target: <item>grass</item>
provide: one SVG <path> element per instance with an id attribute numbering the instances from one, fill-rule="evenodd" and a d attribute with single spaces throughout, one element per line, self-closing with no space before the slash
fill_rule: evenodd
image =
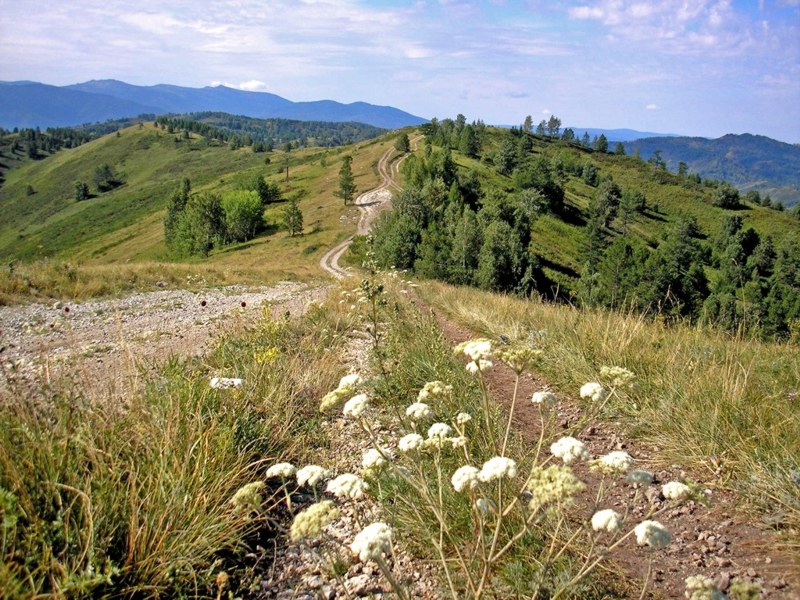
<path id="1" fill-rule="evenodd" d="M 782 531 L 787 544 L 800 552 L 800 489 L 797 484 L 800 465 L 800 414 L 797 410 L 797 393 L 800 388 L 800 363 L 796 346 L 746 340 L 682 325 L 668 326 L 634 315 L 604 311 L 584 310 L 490 294 L 426 281 L 419 289 L 420 297 L 480 334 L 496 338 L 503 335 L 513 340 L 536 340 L 546 352 L 539 371 L 561 392 L 575 397 L 581 384 L 597 379 L 600 367 L 616 365 L 632 370 L 637 376 L 637 389 L 615 405 L 612 417 L 621 418 L 630 432 L 658 446 L 664 459 L 690 466 L 698 477 L 722 487 L 734 487 L 766 523 Z"/>
<path id="2" fill-rule="evenodd" d="M 306 459 L 310 448 L 324 443 L 316 427 L 316 399 L 335 382 L 340 367 L 335 357 L 350 326 L 347 321 L 313 310 L 301 322 L 265 318 L 245 332 L 230 332 L 207 359 L 168 360 L 143 390 L 120 401 L 89 402 L 70 380 L 32 383 L 7 366 L 3 368 L 6 384 L 0 396 L 3 424 L 0 430 L 0 511 L 3 535 L 0 545 L 0 585 L 6 599 L 48 595 L 67 597 L 126 596 L 166 597 L 215 595 L 216 577 L 225 570 L 238 585 L 245 585 L 236 569 L 246 545 L 269 533 L 269 523 L 234 510 L 229 500 L 242 485 L 261 479 L 266 464 L 278 458 Z M 211 375 L 243 377 L 243 387 L 219 391 L 208 387 Z"/>

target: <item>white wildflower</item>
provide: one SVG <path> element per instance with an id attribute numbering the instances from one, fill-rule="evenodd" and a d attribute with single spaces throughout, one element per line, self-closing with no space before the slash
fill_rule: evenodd
<path id="1" fill-rule="evenodd" d="M 451 427 L 445 423 L 437 422 L 430 426 L 428 430 L 428 439 L 437 439 L 442 440 L 452 435 L 453 431 Z"/>
<path id="2" fill-rule="evenodd" d="M 473 361 L 478 361 L 481 359 L 487 359 L 491 356 L 492 348 L 491 340 L 486 339 L 477 339 L 473 340 L 469 340 L 458 345 L 455 349 L 455 353 L 462 353 Z"/>
<path id="3" fill-rule="evenodd" d="M 421 435 L 414 433 L 403 436 L 398 443 L 398 449 L 402 452 L 406 453 L 421 449 L 424 443 L 424 439 Z"/>
<path id="4" fill-rule="evenodd" d="M 473 466 L 465 465 L 456 470 L 451 478 L 451 482 L 454 488 L 457 492 L 461 492 L 473 489 L 479 485 L 479 469 Z"/>
<path id="5" fill-rule="evenodd" d="M 418 394 L 417 400 L 420 402 L 424 402 L 438 398 L 446 397 L 448 395 L 452 392 L 452 385 L 447 385 L 440 381 L 432 381 L 425 384 Z"/>
<path id="6" fill-rule="evenodd" d="M 668 530 L 659 522 L 651 520 L 645 520 L 637 525 L 634 529 L 638 545 L 647 545 L 655 549 L 659 549 L 667 546 L 671 540 L 671 536 Z"/>
<path id="7" fill-rule="evenodd" d="M 712 579 L 703 575 L 695 575 L 685 578 L 686 589 L 684 596 L 690 600 L 724 600 L 728 597 L 717 588 Z"/>
<path id="8" fill-rule="evenodd" d="M 504 478 L 513 479 L 517 474 L 517 466 L 515 461 L 509 458 L 500 456 L 495 456 L 483 464 L 478 476 L 481 482 L 488 482 Z"/>
<path id="9" fill-rule="evenodd" d="M 230 502 L 236 509 L 243 510 L 255 510 L 259 508 L 262 501 L 261 492 L 265 487 L 264 481 L 257 481 L 245 485 L 238 490 L 231 499 Z"/>
<path id="10" fill-rule="evenodd" d="M 579 460 L 587 460 L 589 456 L 588 450 L 584 443 L 573 437 L 565 436 L 558 440 L 550 446 L 551 453 L 558 458 L 562 459 L 567 466 Z"/>
<path id="11" fill-rule="evenodd" d="M 351 545 L 351 549 L 359 558 L 362 562 L 375 561 L 379 561 L 386 557 L 391 551 L 392 530 L 387 524 L 380 522 L 376 522 L 364 528 L 360 533 L 356 535 Z"/>
<path id="12" fill-rule="evenodd" d="M 472 417 L 469 413 L 461 412 L 456 416 L 455 420 L 456 424 L 460 426 L 464 426 L 472 420 Z"/>
<path id="13" fill-rule="evenodd" d="M 613 451 L 596 459 L 592 464 L 592 468 L 608 475 L 623 474 L 627 473 L 632 467 L 634 460 L 626 451 Z"/>
<path id="14" fill-rule="evenodd" d="M 682 501 L 686 500 L 691 495 L 691 491 L 690 487 L 683 483 L 676 481 L 672 481 L 663 485 L 662 490 L 664 497 L 671 500 Z"/>
<path id="15" fill-rule="evenodd" d="M 358 499 L 364 496 L 365 492 L 369 489 L 369 485 L 360 477 L 353 474 L 345 473 L 328 482 L 326 491 L 339 498 L 343 498 Z"/>
<path id="16" fill-rule="evenodd" d="M 358 419 L 369 407 L 369 397 L 365 394 L 358 394 L 346 402 L 343 408 L 343 415 Z"/>
<path id="17" fill-rule="evenodd" d="M 594 402 L 599 402 L 605 400 L 609 393 L 604 389 L 600 383 L 595 382 L 591 382 L 583 385 L 580 390 L 580 394 L 581 398 L 586 398 L 591 400 Z"/>
<path id="18" fill-rule="evenodd" d="M 285 463 L 278 463 L 272 466 L 267 470 L 266 475 L 267 478 L 272 478 L 277 477 L 284 478 L 288 478 L 294 475 L 297 469 L 290 463 L 283 462 Z"/>
<path id="19" fill-rule="evenodd" d="M 243 383 L 243 379 L 239 378 L 213 377 L 210 381 L 210 387 L 214 389 L 225 389 L 236 388 L 241 387 Z"/>
<path id="20" fill-rule="evenodd" d="M 375 448 L 371 448 L 365 452 L 362 458 L 362 468 L 370 470 L 381 470 L 387 463 L 388 452 L 385 450 L 382 452 Z"/>
<path id="21" fill-rule="evenodd" d="M 485 359 L 478 359 L 480 360 L 467 363 L 466 368 L 467 371 L 472 374 L 476 374 L 480 371 L 481 372 L 485 372 L 489 370 L 494 366 L 491 360 Z"/>
<path id="22" fill-rule="evenodd" d="M 569 467 L 553 465 L 546 468 L 536 466 L 531 470 L 526 488 L 530 492 L 531 496 L 528 507 L 532 512 L 551 503 L 568 504 L 574 496 L 586 488 L 585 484 L 578 479 Z"/>
<path id="23" fill-rule="evenodd" d="M 604 532 L 614 533 L 620 529 L 622 520 L 620 514 L 611 509 L 605 509 L 597 512 L 592 516 L 591 523 L 593 530 L 597 532 Z"/>
<path id="24" fill-rule="evenodd" d="M 363 383 L 363 378 L 357 373 L 353 373 L 344 376 L 341 378 L 337 389 L 343 390 L 347 389 L 350 390 L 354 388 Z"/>
<path id="25" fill-rule="evenodd" d="M 454 449 L 465 448 L 468 440 L 465 436 L 460 436 L 456 437 L 449 438 L 451 444 Z"/>
<path id="26" fill-rule="evenodd" d="M 654 478 L 653 474 L 647 471 L 643 470 L 631 470 L 626 477 L 627 481 L 634 484 L 644 485 L 648 485 L 654 482 Z"/>
<path id="27" fill-rule="evenodd" d="M 603 366 L 600 371 L 600 375 L 602 379 L 610 380 L 614 387 L 619 387 L 630 383 L 635 377 L 634 373 L 627 369 L 616 366 L 611 367 Z"/>
<path id="28" fill-rule="evenodd" d="M 297 483 L 301 486 L 308 485 L 313 487 L 330 475 L 329 471 L 320 466 L 314 465 L 307 465 L 296 471 Z"/>
<path id="29" fill-rule="evenodd" d="M 421 402 L 414 402 L 406 408 L 406 415 L 414 421 L 419 421 L 430 417 L 431 411 L 429 405 Z"/>
<path id="30" fill-rule="evenodd" d="M 290 529 L 290 538 L 295 541 L 303 537 L 310 537 L 317 534 L 329 523 L 339 516 L 339 511 L 334 505 L 332 501 L 326 500 L 313 504 L 296 515 Z"/>
<path id="31" fill-rule="evenodd" d="M 533 393 L 531 400 L 532 404 L 537 404 L 546 407 L 553 406 L 556 402 L 556 397 L 553 393 L 545 391 L 539 391 Z"/>

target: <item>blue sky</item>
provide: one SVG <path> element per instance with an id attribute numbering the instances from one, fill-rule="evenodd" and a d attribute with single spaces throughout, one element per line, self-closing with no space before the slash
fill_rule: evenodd
<path id="1" fill-rule="evenodd" d="M 195 87 L 221 83 L 242 89 L 273 92 L 294 101 L 328 99 L 392 105 L 424 117 L 465 115 L 492 124 L 516 124 L 530 113 L 535 122 L 556 113 L 565 125 L 633 129 L 715 137 L 728 133 L 752 132 L 800 144 L 800 0 L 530 0 L 526 1 L 273 0 L 0 0 L 0 81 L 27 79 L 58 85 L 111 77 L 140 85 L 167 83 Z"/>

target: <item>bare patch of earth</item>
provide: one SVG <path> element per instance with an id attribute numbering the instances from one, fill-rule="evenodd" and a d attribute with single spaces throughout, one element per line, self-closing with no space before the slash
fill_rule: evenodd
<path id="1" fill-rule="evenodd" d="M 96 300 L 73 304 L 60 303 L 0 307 L 0 359 L 5 377 L 24 378 L 32 381 L 44 377 L 46 382 L 65 375 L 75 379 L 90 397 L 107 398 L 129 393 L 136 389 L 143 374 L 173 354 L 183 358 L 206 355 L 220 334 L 259 319 L 264 311 L 300 313 L 308 302 L 322 298 L 327 288 L 316 288 L 293 282 L 283 282 L 269 287 L 230 286 L 199 291 L 165 290 L 135 294 L 119 299 Z"/>

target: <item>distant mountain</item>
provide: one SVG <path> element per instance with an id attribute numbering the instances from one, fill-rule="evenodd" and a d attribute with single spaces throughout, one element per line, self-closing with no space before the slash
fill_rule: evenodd
<path id="1" fill-rule="evenodd" d="M 785 143 L 763 136 L 748 134 L 729 134 L 716 139 L 693 137 L 645 138 L 625 144 L 628 154 L 638 151 L 642 158 L 649 159 L 657 151 L 661 151 L 661 156 L 670 171 L 676 172 L 680 161 L 686 162 L 690 172 L 697 173 L 703 177 L 727 181 L 744 192 L 755 190 L 789 206 L 800 203 L 800 146 Z"/>
<path id="2" fill-rule="evenodd" d="M 678 137 L 676 134 L 645 132 L 625 128 L 619 129 L 587 128 L 575 127 L 571 127 L 575 133 L 576 137 L 580 139 L 587 132 L 592 139 L 596 136 L 605 135 L 609 143 L 626 142 L 644 138 Z"/>
<path id="3" fill-rule="evenodd" d="M 170 85 L 137 86 L 114 80 L 95 80 L 62 87 L 32 82 L 0 82 L 0 128 L 66 126 L 149 113 L 159 114 L 215 111 L 258 118 L 279 118 L 335 122 L 358 122 L 389 129 L 424 123 L 426 120 L 393 107 L 372 105 L 362 102 L 344 104 L 330 100 L 311 102 L 293 102 L 271 93 L 242 91 L 222 86 L 199 88 L 189 88 Z"/>

